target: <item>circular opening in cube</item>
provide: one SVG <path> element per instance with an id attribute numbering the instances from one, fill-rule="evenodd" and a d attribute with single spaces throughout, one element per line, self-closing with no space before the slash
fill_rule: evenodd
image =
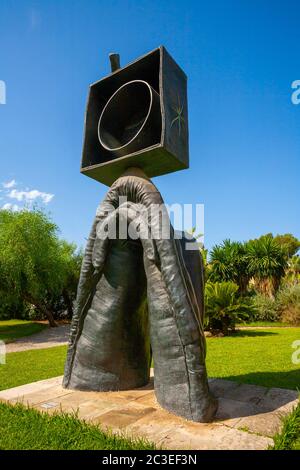
<path id="1" fill-rule="evenodd" d="M 150 86 L 147 82 L 140 80 L 136 80 L 127 83 L 120 87 L 111 97 L 105 106 L 99 119 L 98 128 L 98 135 L 101 145 L 106 149 L 110 151 L 116 151 L 130 144 L 139 134 L 146 123 L 150 113 L 153 101 L 152 90 Z"/>

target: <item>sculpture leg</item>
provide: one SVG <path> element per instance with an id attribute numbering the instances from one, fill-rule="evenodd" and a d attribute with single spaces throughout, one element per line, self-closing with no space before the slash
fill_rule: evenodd
<path id="1" fill-rule="evenodd" d="M 201 363 L 201 344 L 198 337 L 193 343 L 185 344 L 183 336 L 175 316 L 166 287 L 159 268 L 147 258 L 145 258 L 148 287 L 148 304 L 150 320 L 150 332 L 152 351 L 154 363 L 154 379 L 155 393 L 158 401 L 162 407 L 189 420 L 204 422 L 211 421 L 217 409 L 217 402 L 210 394 L 208 387 L 205 363 Z M 186 324 L 192 323 L 193 319 L 186 318 Z"/>
<path id="2" fill-rule="evenodd" d="M 142 250 L 140 242 L 115 241 L 110 241 L 111 245 L 104 269 L 96 288 L 91 305 L 82 323 L 82 331 L 77 343 L 71 375 L 68 387 L 74 389 L 102 391 L 128 389 L 142 386 L 149 382 L 150 356 L 150 349 L 146 294 L 146 281 L 144 272 Z"/>

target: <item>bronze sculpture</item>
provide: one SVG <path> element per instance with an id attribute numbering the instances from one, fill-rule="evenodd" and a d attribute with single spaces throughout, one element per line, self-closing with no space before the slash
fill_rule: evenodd
<path id="1" fill-rule="evenodd" d="M 91 85 L 89 91 L 85 120 L 85 127 L 81 167 L 82 173 L 109 186 L 130 167 L 142 168 L 149 178 L 188 168 L 189 164 L 188 132 L 187 91 L 187 80 L 185 74 L 168 53 L 164 47 L 160 47 L 122 68 L 119 68 L 119 58 L 111 54 L 112 73 Z M 101 126 L 102 114 L 114 95 L 115 108 L 107 109 L 107 118 L 111 117 L 114 121 L 102 123 L 109 125 L 108 133 L 113 130 L 112 141 L 122 139 L 126 133 L 125 127 L 138 127 L 137 131 L 142 130 L 144 140 L 140 141 L 139 131 L 133 140 L 127 138 L 127 146 L 123 142 L 118 145 L 103 145 L 99 141 L 99 125 Z M 147 84 L 142 87 L 129 86 L 129 82 L 137 82 Z M 122 146 L 122 154 L 113 150 Z M 113 125 L 119 117 L 119 128 Z"/>
<path id="2" fill-rule="evenodd" d="M 203 265 L 199 251 L 186 251 L 185 236 L 178 240 L 174 235 L 174 230 L 166 213 L 161 195 L 143 170 L 150 167 L 144 163 L 149 157 L 149 145 L 153 155 L 166 156 L 165 172 L 173 171 L 178 168 L 178 157 L 184 146 L 187 153 L 187 127 L 184 131 L 180 126 L 187 126 L 187 119 L 180 124 L 174 118 L 168 121 L 163 114 L 158 124 L 168 122 L 171 129 L 162 131 L 167 136 L 173 132 L 174 121 L 177 127 L 177 141 L 172 155 L 169 148 L 165 148 L 165 140 L 153 149 L 148 136 L 157 135 L 156 108 L 147 108 L 148 117 L 154 111 L 144 133 L 139 132 L 145 120 L 137 105 L 133 106 L 133 113 L 125 113 L 128 126 L 123 125 L 123 113 L 117 127 L 103 117 L 108 109 L 108 117 L 113 115 L 115 111 L 109 98 L 98 113 L 97 126 L 86 130 L 83 163 L 89 158 L 88 150 L 95 137 L 91 132 L 97 132 L 102 147 L 96 155 L 112 150 L 113 174 L 108 176 L 108 165 L 100 161 L 98 170 L 91 174 L 98 179 L 108 181 L 126 165 L 126 150 L 130 151 L 127 165 L 145 153 L 147 158 L 142 158 L 139 168 L 127 168 L 124 174 L 115 180 L 98 210 L 86 247 L 77 294 L 76 309 L 72 322 L 69 346 L 64 378 L 64 387 L 83 390 L 114 391 L 139 387 L 148 383 L 152 354 L 155 368 L 154 383 L 156 397 L 161 406 L 174 413 L 194 421 L 211 421 L 217 409 L 217 401 L 209 392 L 205 363 L 205 339 L 203 329 L 204 306 L 203 295 Z M 132 239 L 127 231 L 126 237 L 111 236 L 105 228 L 113 221 L 117 226 L 124 222 L 127 230 L 131 223 L 136 223 L 138 236 Z M 169 230 L 169 236 L 165 237 L 161 230 L 161 212 L 152 211 L 152 207 L 160 207 L 164 214 L 164 222 Z M 154 163 L 151 171 L 162 171 L 163 165 Z M 145 208 L 145 218 L 138 218 L 139 207 Z M 111 60 L 113 67 L 118 67 L 118 61 L 114 56 Z M 118 98 L 120 87 L 110 96 Z M 142 81 L 142 96 L 147 87 Z M 128 104 L 128 97 L 121 96 L 120 103 L 124 99 Z M 139 99 L 142 109 L 145 103 Z M 185 166 L 189 155 L 185 154 Z"/>

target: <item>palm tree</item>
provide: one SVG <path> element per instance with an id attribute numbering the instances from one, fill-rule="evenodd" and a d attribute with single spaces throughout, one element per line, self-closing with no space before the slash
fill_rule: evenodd
<path id="1" fill-rule="evenodd" d="M 244 244 L 237 242 L 233 242 L 226 238 L 221 245 L 215 245 L 210 254 L 210 261 L 211 259 L 209 279 L 214 282 L 231 281 L 236 283 L 239 288 L 239 293 L 243 294 L 246 292 L 250 277 L 247 268 L 246 252 Z"/>
<path id="2" fill-rule="evenodd" d="M 205 308 L 208 325 L 210 330 L 221 330 L 224 335 L 228 335 L 229 329 L 234 329 L 236 320 L 243 320 L 249 317 L 249 314 L 253 313 L 253 307 L 249 300 L 248 303 L 244 297 L 240 297 L 238 294 L 239 286 L 232 282 L 215 282 L 217 283 L 208 282 L 205 287 Z"/>
<path id="3" fill-rule="evenodd" d="M 285 270 L 287 266 L 287 259 L 285 250 L 277 243 L 275 239 L 269 236 L 263 236 L 258 239 L 250 240 L 246 245 L 246 255 L 245 257 L 247 262 L 249 275 L 254 279 L 255 286 L 259 292 L 273 297 L 280 285 L 280 282 L 285 273 Z"/>

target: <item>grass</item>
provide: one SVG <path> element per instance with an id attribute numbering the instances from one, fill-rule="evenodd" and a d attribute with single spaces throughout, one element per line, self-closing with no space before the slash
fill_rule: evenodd
<path id="1" fill-rule="evenodd" d="M 283 421 L 283 427 L 280 433 L 276 434 L 273 439 L 274 439 L 274 445 L 273 450 L 300 450 L 300 403 L 295 409 L 294 409 L 292 413 L 286 417 Z"/>
<path id="2" fill-rule="evenodd" d="M 47 327 L 47 325 L 42 324 L 31 321 L 19 320 L 9 320 L 5 321 L 0 321 L 0 340 L 6 343 L 11 342 L 21 337 L 29 336 L 33 334 L 41 331 Z"/>
<path id="3" fill-rule="evenodd" d="M 20 352 L 10 353 L 6 355 L 6 364 L 0 365 L 0 390 L 18 386 L 23 384 L 58 376 L 63 374 L 64 365 L 66 356 L 67 346 L 60 346 L 51 348 L 35 350 L 29 350 Z"/>
<path id="4" fill-rule="evenodd" d="M 293 342 L 300 339 L 300 327 L 290 327 L 286 329 L 280 328 L 284 325 L 280 322 L 280 327 L 270 329 L 259 329 L 251 328 L 238 331 L 227 337 L 210 337 L 206 338 L 207 348 L 207 354 L 206 361 L 209 377 L 218 378 L 222 378 L 239 382 L 259 385 L 267 387 L 274 387 L 300 390 L 300 366 L 292 363 L 292 354 L 296 351 L 292 347 Z"/>
<path id="5" fill-rule="evenodd" d="M 262 385 L 268 387 L 280 387 L 294 389 L 300 388 L 300 366 L 292 364 L 291 355 L 295 351 L 292 347 L 293 342 L 300 339 L 300 328 L 280 328 L 239 330 L 233 336 L 218 338 L 207 338 L 207 364 L 209 377 L 220 377 L 240 382 Z M 83 423 L 74 416 L 63 414 L 46 415 L 19 405 L 14 407 L 0 403 L 0 449 L 139 449 L 152 449 L 153 445 L 141 440 L 137 441 L 129 440 L 121 436 L 117 437 L 103 432 L 97 427 Z M 7 363 L 0 366 L 0 390 L 63 374 L 67 346 L 61 346 L 47 349 L 33 350 L 7 354 Z M 300 405 L 285 421 L 282 432 L 275 437 L 274 449 L 300 449 Z"/>
<path id="6" fill-rule="evenodd" d="M 251 322 L 247 322 L 239 323 L 238 322 L 237 327 L 281 327 L 288 327 L 291 325 L 290 324 L 278 321 L 273 322 L 269 321 L 255 321 Z"/>
<path id="7" fill-rule="evenodd" d="M 207 361 L 208 373 L 210 377 L 219 377 L 246 383 L 256 384 L 268 387 L 278 387 L 292 389 L 300 389 L 300 366 L 292 364 L 291 355 L 296 350 L 292 348 L 293 341 L 300 340 L 300 328 L 273 328 L 275 329 L 242 330 L 229 337 L 215 338 L 207 338 Z M 0 390 L 9 388 L 39 380 L 49 378 L 63 374 L 67 346 L 59 346 L 47 349 L 31 350 L 7 354 L 6 364 L 0 366 Z"/>
<path id="8" fill-rule="evenodd" d="M 292 389 L 296 389 L 300 388 L 300 369 L 299 365 L 293 364 L 291 356 L 296 351 L 292 347 L 292 343 L 296 340 L 300 340 L 300 328 L 274 328 L 265 330 L 261 329 L 241 330 L 232 336 L 219 338 L 207 338 L 207 361 L 208 375 L 211 377 L 219 377 L 240 382 L 260 385 L 268 387 L 278 387 Z"/>
<path id="9" fill-rule="evenodd" d="M 23 406 L 19 404 L 12 406 L 0 402 L 0 449 L 4 450 L 114 450 L 154 450 L 156 446 L 143 439 L 133 439 L 127 438 L 121 435 L 118 436 L 108 432 L 103 432 L 98 426 L 92 425 L 78 419 L 76 414 L 56 413 L 49 415 Z"/>

